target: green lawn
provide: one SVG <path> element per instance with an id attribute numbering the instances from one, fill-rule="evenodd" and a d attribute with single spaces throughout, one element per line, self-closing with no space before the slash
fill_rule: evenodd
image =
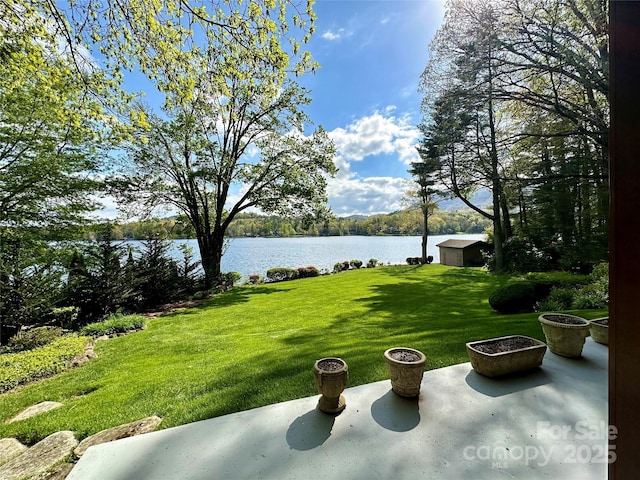
<path id="1" fill-rule="evenodd" d="M 466 341 L 517 333 L 544 339 L 536 314 L 500 315 L 491 310 L 487 299 L 492 291 L 508 282 L 509 278 L 491 275 L 482 270 L 427 265 L 417 267 L 403 266 L 366 269 L 282 283 L 235 288 L 210 300 L 204 306 L 152 320 L 144 331 L 98 343 L 96 347 L 97 358 L 86 365 L 0 396 L 0 437 L 16 437 L 29 445 L 57 430 L 73 430 L 80 439 L 101 430 L 151 415 L 163 417 L 161 429 L 268 404 L 316 394 L 313 384 L 312 365 L 315 360 L 327 356 L 339 356 L 349 363 L 350 386 L 386 379 L 387 373 L 382 354 L 390 346 L 410 346 L 423 351 L 427 357 L 427 368 L 432 369 L 468 361 L 464 345 Z M 7 425 L 3 422 L 28 406 L 45 400 L 60 401 L 65 406 L 30 419 Z M 606 310 L 573 312 L 590 319 L 606 315 Z"/>

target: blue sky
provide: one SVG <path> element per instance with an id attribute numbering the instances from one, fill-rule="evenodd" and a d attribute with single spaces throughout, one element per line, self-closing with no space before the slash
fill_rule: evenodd
<path id="1" fill-rule="evenodd" d="M 420 75 L 428 62 L 428 44 L 441 23 L 444 12 L 444 0 L 317 0 L 314 9 L 317 15 L 316 32 L 306 47 L 321 66 L 314 74 L 308 74 L 297 80 L 310 91 L 312 102 L 307 111 L 314 124 L 323 126 L 337 146 L 336 164 L 340 173 L 328 185 L 329 206 L 336 215 L 388 213 L 402 208 L 401 197 L 407 186 L 409 162 L 418 160 L 415 146 L 419 139 L 417 127 L 421 120 L 420 107 L 421 95 L 417 92 Z M 146 83 L 137 75 L 129 77 L 128 88 L 139 91 Z M 112 216 L 116 209 L 110 199 L 104 199 L 105 209 L 101 216 Z M 150 91 L 146 101 L 154 101 Z"/>
<path id="2" fill-rule="evenodd" d="M 329 204 L 336 215 L 387 213 L 402 208 L 400 200 L 406 186 L 408 163 L 418 160 L 415 145 L 420 137 L 416 127 L 420 121 L 420 95 L 417 90 L 420 76 L 428 61 L 428 44 L 443 20 L 444 0 L 318 0 L 314 8 L 317 15 L 316 33 L 307 47 L 321 66 L 317 73 L 302 78 L 301 83 L 311 90 L 312 103 L 308 110 L 314 123 L 322 125 L 336 144 L 339 175 L 329 183 Z"/>

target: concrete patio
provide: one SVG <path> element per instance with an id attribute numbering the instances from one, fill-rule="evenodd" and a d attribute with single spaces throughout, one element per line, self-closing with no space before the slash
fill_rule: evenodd
<path id="1" fill-rule="evenodd" d="M 299 399 L 90 447 L 69 475 L 68 480 L 181 479 L 375 479 L 491 479 L 506 478 L 529 479 L 602 479 L 607 477 L 608 396 L 607 385 L 608 348 L 587 338 L 582 359 L 567 359 L 547 351 L 541 368 L 530 373 L 494 380 L 479 376 L 468 363 L 425 372 L 420 398 L 413 400 L 404 399 L 392 393 L 389 380 L 346 389 L 347 408 L 335 418 L 316 410 L 318 396 Z"/>

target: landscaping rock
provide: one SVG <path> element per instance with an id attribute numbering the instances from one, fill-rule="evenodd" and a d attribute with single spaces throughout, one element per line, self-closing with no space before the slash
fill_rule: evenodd
<path id="1" fill-rule="evenodd" d="M 61 431 L 50 435 L 17 457 L 0 467 L 0 479 L 5 480 L 15 480 L 32 477 L 46 472 L 48 470 L 71 454 L 72 450 L 78 445 L 78 443 L 72 431 Z"/>
<path id="2" fill-rule="evenodd" d="M 95 342 L 91 341 L 85 347 L 83 354 L 77 356 L 71 359 L 68 363 L 67 368 L 75 368 L 83 365 L 93 359 L 97 358 L 97 354 L 95 354 L 94 350 L 94 346 Z"/>
<path id="3" fill-rule="evenodd" d="M 0 441 L 0 465 L 16 457 L 24 452 L 27 448 L 26 446 L 20 443 L 17 439 L 13 438 L 2 438 Z"/>
<path id="4" fill-rule="evenodd" d="M 77 447 L 74 451 L 74 454 L 79 457 L 83 455 L 90 446 L 101 444 L 124 438 L 151 432 L 159 425 L 162 419 L 156 416 L 151 416 L 131 423 L 104 430 L 84 439 Z"/>
<path id="5" fill-rule="evenodd" d="M 63 404 L 58 402 L 49 401 L 45 401 L 27 408 L 17 415 L 11 419 L 6 422 L 11 423 L 29 418 L 34 416 L 56 408 L 63 406 Z"/>

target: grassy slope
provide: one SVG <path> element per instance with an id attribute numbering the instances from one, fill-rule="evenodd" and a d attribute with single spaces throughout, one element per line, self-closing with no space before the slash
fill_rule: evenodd
<path id="1" fill-rule="evenodd" d="M 464 345 L 466 341 L 517 333 L 544 339 L 536 314 L 502 316 L 492 311 L 487 300 L 491 292 L 509 279 L 488 274 L 479 269 L 464 269 L 430 265 L 419 267 L 403 266 L 361 270 L 291 282 L 236 288 L 209 301 L 205 306 L 153 320 L 145 331 L 99 343 L 96 348 L 99 358 L 80 368 L 0 396 L 0 421 L 8 419 L 29 405 L 45 400 L 62 401 L 64 407 L 27 420 L 8 425 L 0 422 L 0 437 L 14 436 L 27 443 L 32 443 L 57 430 L 74 430 L 79 439 L 106 428 L 154 414 L 163 418 L 161 429 L 236 411 L 315 394 L 312 379 L 312 363 L 323 356 L 340 356 L 349 363 L 350 386 L 386 379 L 388 374 L 381 353 L 390 346 L 410 346 L 422 350 L 427 356 L 429 369 L 468 361 Z M 601 310 L 580 313 L 589 319 L 607 314 Z"/>

